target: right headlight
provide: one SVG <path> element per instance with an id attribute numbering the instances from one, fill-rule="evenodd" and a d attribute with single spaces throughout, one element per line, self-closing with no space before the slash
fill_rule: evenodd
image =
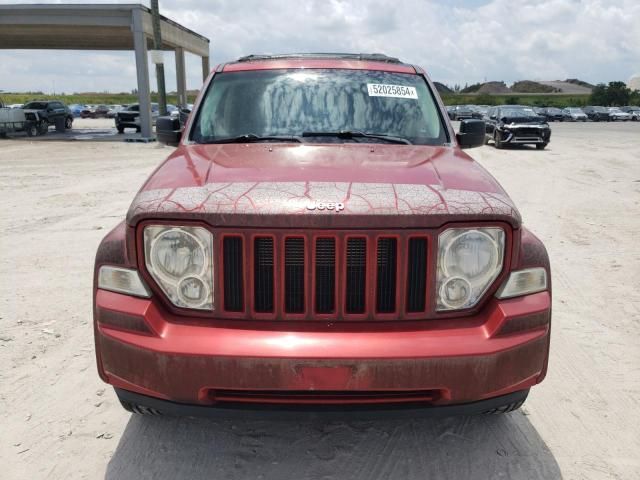
<path id="1" fill-rule="evenodd" d="M 454 228 L 446 230 L 439 235 L 438 242 L 437 285 L 437 310 L 441 311 L 465 309 L 475 305 L 499 275 L 503 266 L 505 234 L 503 229 L 496 227 L 487 228 Z"/>
<path id="2" fill-rule="evenodd" d="M 212 258 L 213 236 L 207 229 L 200 227 L 154 225 L 145 227 L 144 235 L 145 264 L 148 271 L 174 305 L 181 307 L 194 309 L 211 310 L 213 306 L 213 265 Z"/>

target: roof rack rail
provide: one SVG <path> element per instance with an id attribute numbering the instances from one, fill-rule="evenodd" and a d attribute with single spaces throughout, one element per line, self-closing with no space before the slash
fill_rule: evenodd
<path id="1" fill-rule="evenodd" d="M 264 60 L 294 59 L 299 58 L 334 59 L 356 60 L 365 61 L 374 61 L 379 62 L 399 64 L 403 63 L 397 58 L 378 53 L 296 53 L 291 54 L 255 54 L 244 56 L 238 59 L 237 62 L 244 62 Z"/>

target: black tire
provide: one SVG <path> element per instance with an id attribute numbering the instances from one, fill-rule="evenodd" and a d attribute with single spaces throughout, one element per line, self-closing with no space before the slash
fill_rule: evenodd
<path id="1" fill-rule="evenodd" d="M 514 402 L 494 408 L 483 413 L 489 415 L 496 415 L 510 413 L 515 411 L 519 409 L 524 403 L 527 398 Z"/>
<path id="2" fill-rule="evenodd" d="M 540 144 L 536 144 L 536 149 L 539 150 L 544 150 L 546 148 L 547 144 L 548 143 L 538 143 Z"/>
<path id="3" fill-rule="evenodd" d="M 49 124 L 48 120 L 44 119 L 42 121 L 41 119 L 39 126 L 38 125 L 38 130 L 40 135 L 44 135 L 47 133 L 48 133 L 49 128 Z"/>
<path id="4" fill-rule="evenodd" d="M 67 117 L 65 120 L 65 129 L 68 130 L 72 129 L 73 120 L 71 117 Z"/>
<path id="5" fill-rule="evenodd" d="M 140 415 L 159 416 L 164 415 L 160 411 L 153 408 L 137 404 L 131 403 L 123 400 L 119 400 L 122 406 L 126 411 L 136 414 Z"/>
<path id="6" fill-rule="evenodd" d="M 117 125 L 119 126 L 116 127 L 119 134 L 123 134 L 124 132 L 124 128 L 125 127 Z"/>
<path id="7" fill-rule="evenodd" d="M 32 123 L 27 126 L 26 127 L 26 132 L 29 137 L 37 136 L 39 132 L 37 126 L 34 124 Z"/>
<path id="8" fill-rule="evenodd" d="M 504 146 L 500 138 L 501 134 L 496 130 L 494 132 L 494 145 L 496 149 L 502 149 Z"/>

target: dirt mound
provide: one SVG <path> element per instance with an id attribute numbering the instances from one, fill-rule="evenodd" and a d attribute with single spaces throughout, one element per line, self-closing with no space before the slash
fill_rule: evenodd
<path id="1" fill-rule="evenodd" d="M 560 91 L 556 88 L 538 82 L 526 80 L 514 82 L 510 90 L 515 93 L 556 93 Z"/>
<path id="2" fill-rule="evenodd" d="M 502 94 L 511 93 L 511 90 L 506 86 L 505 82 L 501 81 L 489 81 L 491 82 L 486 82 L 480 86 L 476 93 L 483 94 Z"/>

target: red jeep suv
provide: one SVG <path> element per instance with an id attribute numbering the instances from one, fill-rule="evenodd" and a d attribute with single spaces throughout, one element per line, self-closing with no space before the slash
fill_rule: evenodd
<path id="1" fill-rule="evenodd" d="M 154 172 L 134 199 L 125 220 L 102 240 L 95 262 L 94 321 L 98 373 L 104 381 L 114 386 L 124 408 L 137 413 L 228 416 L 235 414 L 299 415 L 303 412 L 403 414 L 409 415 L 508 412 L 522 405 L 530 388 L 545 378 L 549 352 L 551 301 L 549 260 L 543 244 L 524 227 L 516 207 L 495 179 L 461 149 L 483 145 L 486 128 L 481 120 L 463 120 L 456 135 L 434 86 L 423 69 L 380 54 L 304 54 L 247 57 L 217 67 L 209 76 L 184 128 L 170 116 L 157 119 L 158 140 L 178 147 Z"/>

